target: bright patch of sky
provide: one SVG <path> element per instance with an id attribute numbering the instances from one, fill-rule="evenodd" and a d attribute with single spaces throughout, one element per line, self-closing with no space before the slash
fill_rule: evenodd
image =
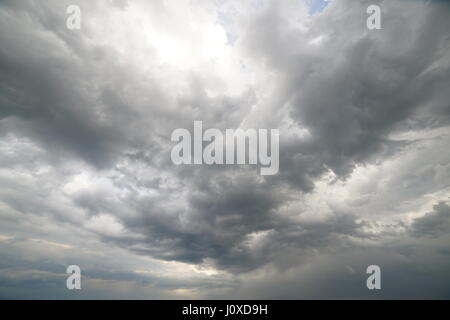
<path id="1" fill-rule="evenodd" d="M 306 0 L 306 2 L 309 8 L 309 14 L 312 15 L 316 13 L 320 12 L 328 5 L 328 1 L 330 0 Z"/>

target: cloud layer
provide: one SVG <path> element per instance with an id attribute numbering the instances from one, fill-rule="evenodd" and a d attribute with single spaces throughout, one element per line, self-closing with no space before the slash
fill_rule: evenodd
<path id="1" fill-rule="evenodd" d="M 440 1 L 375 1 L 382 9 L 382 30 L 366 29 L 367 8 L 373 1 L 329 1 L 327 5 L 302 1 L 202 1 L 194 4 L 188 1 L 20 1 L 2 1 L 0 8 L 0 298 L 232 298 L 449 298 L 450 164 L 450 36 L 450 7 Z M 245 166 L 176 166 L 170 161 L 171 133 L 176 128 L 192 129 L 195 119 L 212 128 L 280 128 L 280 172 L 274 176 L 259 176 L 256 168 Z M 65 289 L 65 267 L 70 264 L 81 265 L 84 290 L 74 293 Z M 377 264 L 382 268 L 383 290 L 374 293 L 365 287 L 367 265 Z M 66 7 L 77 3 L 82 11 L 82 30 L 66 29 Z"/>

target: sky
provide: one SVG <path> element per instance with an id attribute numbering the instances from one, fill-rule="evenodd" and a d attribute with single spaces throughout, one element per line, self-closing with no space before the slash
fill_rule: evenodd
<path id="1" fill-rule="evenodd" d="M 450 298 L 450 7 L 445 1 L 397 0 L 238 1 L 38 0 L 3 0 L 0 5 L 0 299 L 347 299 Z M 280 130 L 279 173 L 262 177 L 252 165 L 175 165 L 171 160 L 171 133 L 178 128 L 191 129 L 199 119 L 206 128 L 228 129 L 271 128 Z M 81 290 L 66 289 L 66 267 L 78 264 L 82 273 Z M 374 4 L 381 6 L 381 30 L 367 29 L 367 6 Z M 366 268 L 377 264 L 381 270 L 381 290 L 368 290 Z M 76 5 L 81 8 L 81 29 L 67 29 L 67 6 Z"/>
<path id="2" fill-rule="evenodd" d="M 306 1 L 306 5 L 308 8 L 309 15 L 310 14 L 314 14 L 322 11 L 327 6 L 328 2 L 328 0 L 309 0 L 311 1 Z"/>

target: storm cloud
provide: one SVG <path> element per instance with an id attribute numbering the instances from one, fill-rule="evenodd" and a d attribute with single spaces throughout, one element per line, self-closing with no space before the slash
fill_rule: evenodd
<path id="1" fill-rule="evenodd" d="M 0 298 L 380 298 L 449 298 L 450 230 L 450 6 L 442 1 L 197 1 L 156 1 L 9 0 L 0 2 Z M 205 128 L 229 129 L 266 128 L 280 129 L 280 172 L 275 176 L 260 176 L 256 167 L 243 165 L 174 165 L 171 160 L 171 132 L 179 127 L 191 130 L 195 120 L 201 120 Z M 72 264 L 81 265 L 85 287 L 76 294 L 65 289 L 66 266 Z M 383 290 L 375 292 L 366 289 L 366 267 L 379 264 L 383 275 Z M 368 30 L 366 8 L 373 3 L 381 7 L 382 30 Z M 81 30 L 66 28 L 67 7 L 74 4 L 81 8 Z"/>

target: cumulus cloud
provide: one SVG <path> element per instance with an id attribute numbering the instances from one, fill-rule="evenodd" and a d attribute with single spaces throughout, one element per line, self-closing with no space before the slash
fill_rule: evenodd
<path id="1" fill-rule="evenodd" d="M 433 236 L 437 237 L 444 234 L 448 234 L 450 225 L 450 207 L 445 203 L 441 202 L 434 206 L 434 211 L 414 220 L 411 230 L 415 236 Z"/>
<path id="2" fill-rule="evenodd" d="M 79 263 L 86 278 L 86 288 L 74 298 L 193 298 L 224 297 L 258 298 L 449 297 L 448 258 L 450 167 L 449 93 L 450 79 L 450 7 L 439 1 L 375 1 L 382 9 L 382 30 L 366 29 L 367 7 L 373 1 L 201 1 L 195 4 L 188 1 L 39 1 L 3 1 L 0 5 L 0 222 L 0 296 L 6 298 L 75 297 L 64 288 L 66 265 Z M 175 166 L 170 159 L 171 133 L 176 128 L 192 129 L 194 120 L 202 120 L 204 128 L 280 128 L 280 172 L 275 176 L 260 176 L 252 166 Z M 385 289 L 375 294 L 365 287 L 365 268 L 372 263 L 382 266 Z M 83 23 L 80 30 L 66 29 L 67 5 L 80 5 Z M 416 293 L 407 289 L 409 277 L 416 279 Z"/>

